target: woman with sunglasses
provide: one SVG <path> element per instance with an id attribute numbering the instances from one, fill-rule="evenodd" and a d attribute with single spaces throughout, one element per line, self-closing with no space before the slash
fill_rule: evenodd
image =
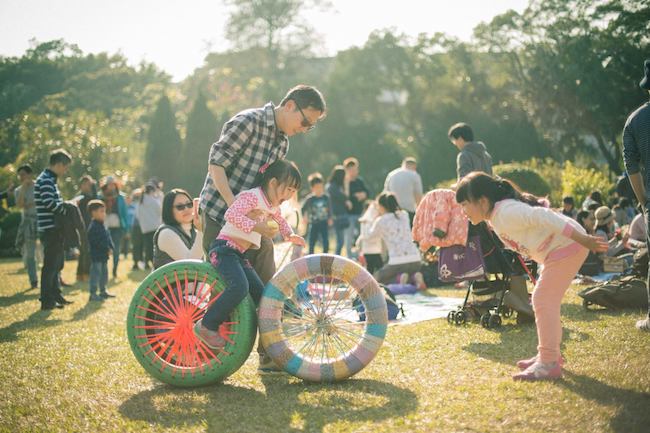
<path id="1" fill-rule="evenodd" d="M 198 213 L 193 200 L 187 191 L 180 189 L 173 189 L 164 196 L 162 208 L 162 216 L 163 224 L 159 227 L 154 235 L 154 250 L 153 261 L 154 269 L 174 261 L 186 259 L 201 259 L 203 254 L 202 249 L 203 234 Z"/>

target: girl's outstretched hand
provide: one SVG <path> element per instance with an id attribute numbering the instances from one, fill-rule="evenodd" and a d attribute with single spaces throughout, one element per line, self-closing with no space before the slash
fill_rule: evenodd
<path id="1" fill-rule="evenodd" d="M 294 245 L 298 245 L 304 247 L 305 247 L 305 239 L 300 236 L 296 234 L 293 234 L 289 236 L 288 241 L 294 244 Z"/>
<path id="2" fill-rule="evenodd" d="M 583 245 L 590 250 L 597 253 L 607 252 L 609 246 L 608 242 L 597 236 L 586 235 L 585 241 Z"/>

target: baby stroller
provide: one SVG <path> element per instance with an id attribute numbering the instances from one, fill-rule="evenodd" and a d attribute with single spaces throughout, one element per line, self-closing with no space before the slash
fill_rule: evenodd
<path id="1" fill-rule="evenodd" d="M 530 303 L 524 275 L 528 274 L 532 281 L 535 281 L 533 274 L 522 258 L 515 253 L 504 249 L 500 240 L 483 223 L 470 228 L 470 236 L 479 236 L 483 259 L 484 278 L 470 280 L 463 304 L 455 310 L 450 312 L 447 317 L 449 323 L 457 325 L 465 324 L 469 321 L 479 321 L 484 328 L 496 328 L 502 325 L 502 317 L 507 318 L 517 311 L 517 323 L 534 322 L 534 314 Z M 470 293 L 473 299 L 470 303 Z"/>

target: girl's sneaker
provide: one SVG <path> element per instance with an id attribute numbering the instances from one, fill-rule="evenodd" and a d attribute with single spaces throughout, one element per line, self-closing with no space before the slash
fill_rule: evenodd
<path id="1" fill-rule="evenodd" d="M 512 376 L 515 381 L 519 380 L 524 381 L 553 380 L 560 379 L 562 376 L 562 368 L 558 362 L 547 363 L 535 362 L 525 370 Z"/>
<path id="2" fill-rule="evenodd" d="M 538 355 L 535 355 L 535 356 L 529 359 L 521 360 L 517 361 L 516 366 L 521 370 L 525 370 L 538 361 Z M 564 364 L 565 360 L 561 355 L 558 362 L 561 368 Z"/>
<path id="3" fill-rule="evenodd" d="M 226 344 L 226 340 L 222 337 L 218 331 L 213 331 L 206 328 L 202 324 L 202 319 L 197 321 L 193 328 L 194 333 L 199 340 L 200 340 L 210 348 L 219 350 L 224 348 Z"/>
<path id="4" fill-rule="evenodd" d="M 420 272 L 416 272 L 414 275 L 414 279 L 416 287 L 419 290 L 423 290 L 427 289 L 426 284 L 424 280 L 423 274 Z"/>

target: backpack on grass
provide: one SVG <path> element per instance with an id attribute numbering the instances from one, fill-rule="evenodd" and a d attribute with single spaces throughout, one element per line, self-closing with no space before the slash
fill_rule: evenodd
<path id="1" fill-rule="evenodd" d="M 635 275 L 622 275 L 605 282 L 584 289 L 577 294 L 583 298 L 583 306 L 587 309 L 592 305 L 599 305 L 613 310 L 617 310 L 629 308 L 634 309 L 648 309 L 648 294 L 645 279 L 642 279 Z"/>

